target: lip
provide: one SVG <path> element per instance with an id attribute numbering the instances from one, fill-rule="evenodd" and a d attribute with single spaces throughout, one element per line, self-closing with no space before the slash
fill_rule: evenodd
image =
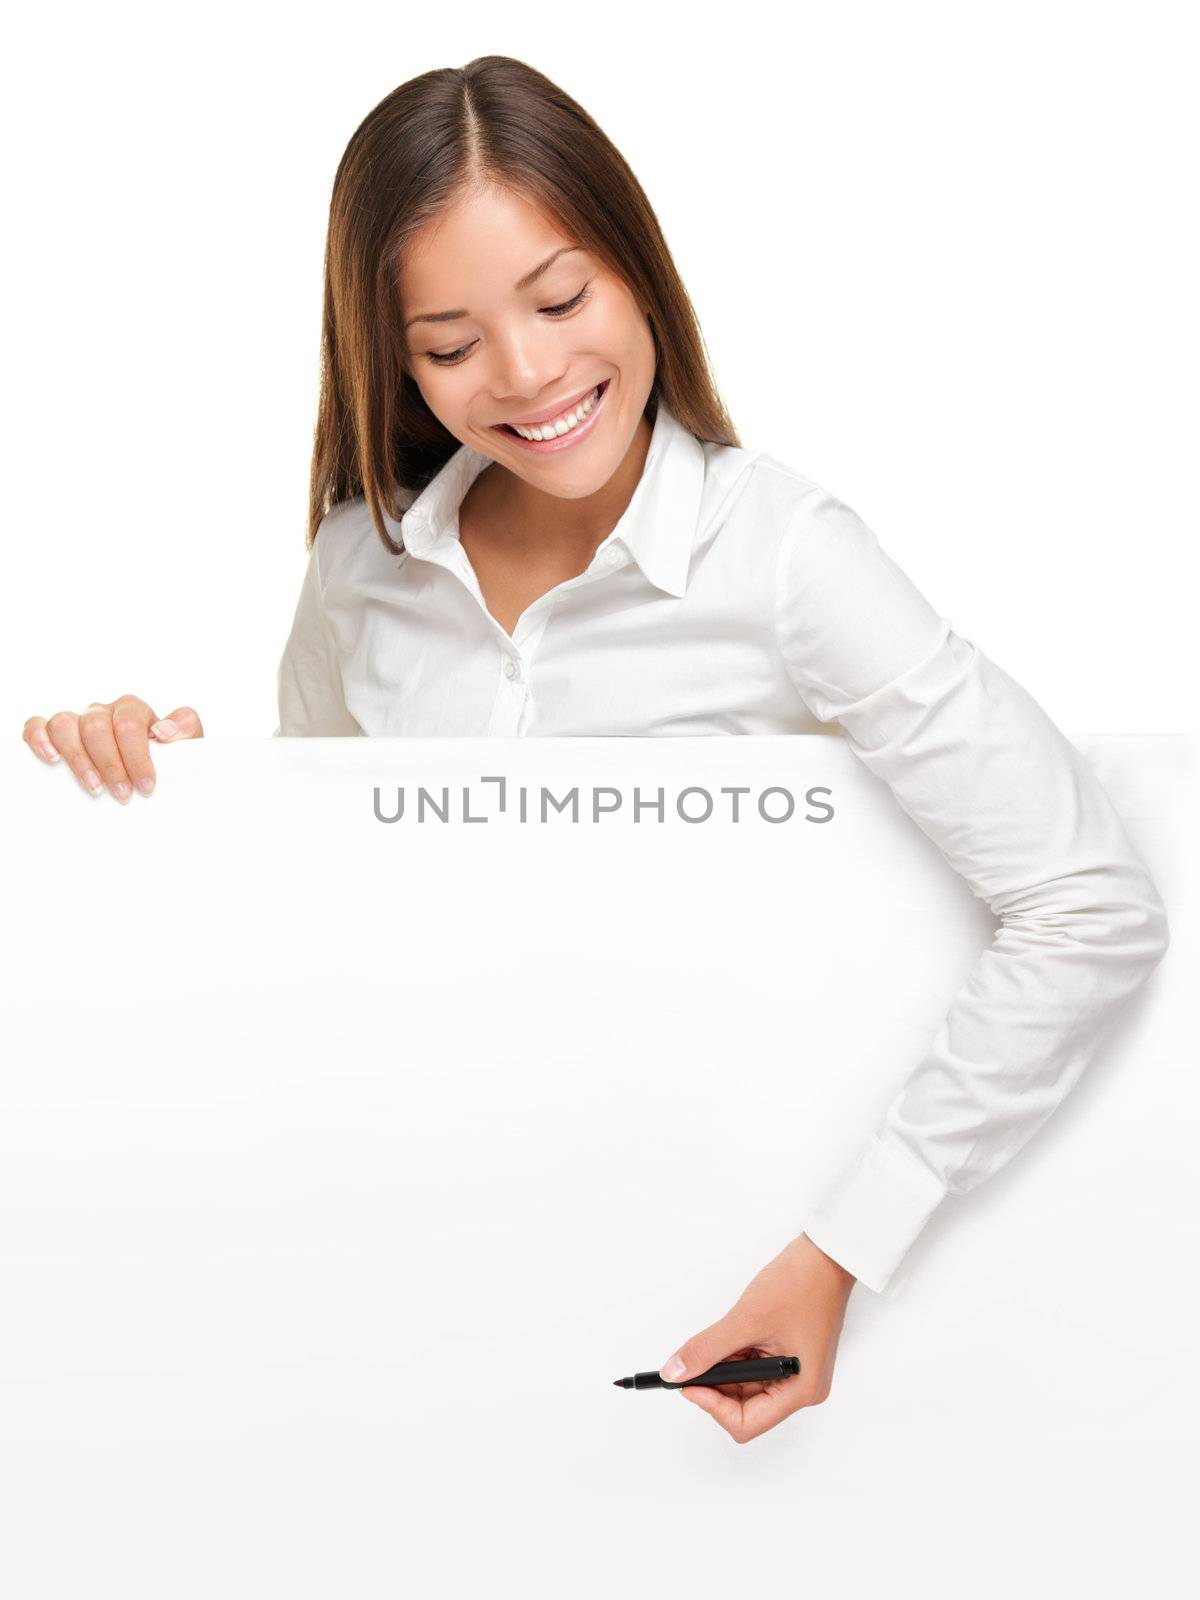
<path id="1" fill-rule="evenodd" d="M 493 425 L 493 430 L 503 435 L 506 440 L 515 446 L 532 452 L 548 454 L 570 448 L 584 438 L 594 427 L 605 406 L 610 387 L 610 380 L 603 380 L 600 386 L 599 397 L 586 418 L 568 433 L 543 441 L 526 440 L 503 425 Z M 562 410 L 571 410 L 573 406 L 569 405 L 550 415 L 560 415 Z M 589 389 L 579 397 L 580 401 L 593 391 Z"/>
<path id="2" fill-rule="evenodd" d="M 538 413 L 516 418 L 503 419 L 503 422 L 494 426 L 515 425 L 531 427 L 542 425 L 571 411 L 589 395 L 598 386 L 594 382 L 589 388 L 566 400 Z"/>

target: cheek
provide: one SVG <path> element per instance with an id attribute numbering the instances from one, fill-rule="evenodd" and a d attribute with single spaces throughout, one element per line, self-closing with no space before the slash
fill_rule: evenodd
<path id="1" fill-rule="evenodd" d="M 441 419 L 457 410 L 459 402 L 459 390 L 448 370 L 443 372 L 428 363 L 424 371 L 418 366 L 417 371 L 418 375 L 414 380 L 428 407 Z"/>
<path id="2" fill-rule="evenodd" d="M 647 349 L 653 351 L 652 335 L 646 320 L 632 301 L 627 301 L 623 298 L 605 306 L 603 317 L 597 325 L 597 332 L 605 347 L 615 354 L 620 352 L 626 361 L 644 359 Z"/>
<path id="3" fill-rule="evenodd" d="M 408 369 L 408 379 L 425 403 L 436 415 L 445 405 L 447 398 L 446 387 L 438 382 L 436 372 L 418 355 Z"/>
<path id="4" fill-rule="evenodd" d="M 654 366 L 657 358 L 657 354 L 652 331 L 646 319 L 640 313 L 631 321 L 626 322 L 623 332 L 624 344 L 624 359 L 627 366 L 639 370 Z"/>

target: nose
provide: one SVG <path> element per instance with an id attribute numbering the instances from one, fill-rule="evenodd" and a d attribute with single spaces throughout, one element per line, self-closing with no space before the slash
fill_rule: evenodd
<path id="1" fill-rule="evenodd" d="M 546 337 L 531 331 L 514 332 L 500 338 L 493 344 L 492 395 L 502 405 L 528 405 L 535 408 L 543 396 L 552 395 L 564 376 L 566 364 L 561 350 L 555 345 L 552 330 L 546 328 Z"/>

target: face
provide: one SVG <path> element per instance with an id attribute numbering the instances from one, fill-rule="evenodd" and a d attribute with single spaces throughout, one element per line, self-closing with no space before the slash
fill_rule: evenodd
<path id="1" fill-rule="evenodd" d="M 620 277 L 523 198 L 491 187 L 462 201 L 429 223 L 411 244 L 400 273 L 401 313 L 406 322 L 406 368 L 431 411 L 456 439 L 487 455 L 531 488 L 568 500 L 593 495 L 616 475 L 635 441 L 648 442 L 650 427 L 643 414 L 654 381 L 656 356 L 648 319 Z M 599 385 L 605 386 L 591 413 L 569 431 L 530 448 L 501 424 L 528 417 L 574 410 Z M 561 252 L 532 282 L 521 284 L 555 252 Z M 426 321 L 431 313 L 454 313 Z"/>

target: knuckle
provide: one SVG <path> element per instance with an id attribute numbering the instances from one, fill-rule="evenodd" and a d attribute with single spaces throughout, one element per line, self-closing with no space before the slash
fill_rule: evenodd
<path id="1" fill-rule="evenodd" d="M 47 729 L 62 732 L 68 731 L 73 725 L 76 719 L 74 714 L 68 711 L 59 711 L 52 714 L 46 723 Z"/>

